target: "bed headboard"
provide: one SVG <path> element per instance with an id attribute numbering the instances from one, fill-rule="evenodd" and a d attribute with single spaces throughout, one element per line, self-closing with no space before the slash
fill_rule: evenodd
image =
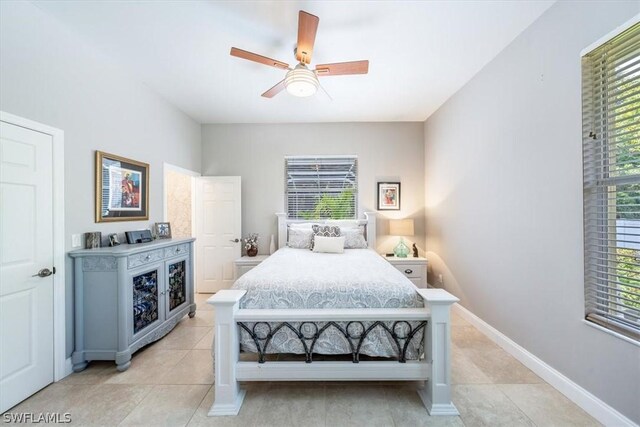
<path id="1" fill-rule="evenodd" d="M 369 248 L 376 250 L 376 212 L 364 212 L 364 219 L 356 219 L 357 224 L 365 227 L 365 236 Z M 278 248 L 282 248 L 286 246 L 288 235 L 288 225 L 292 223 L 314 222 L 307 220 L 298 220 L 288 219 L 286 213 L 276 213 L 278 220 Z M 327 224 L 331 224 L 331 220 L 321 220 L 317 223 Z"/>

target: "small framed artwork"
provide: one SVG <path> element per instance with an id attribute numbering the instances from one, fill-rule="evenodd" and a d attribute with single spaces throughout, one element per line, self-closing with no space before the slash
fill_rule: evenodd
<path id="1" fill-rule="evenodd" d="M 378 194 L 377 196 L 378 210 L 400 210 L 401 192 L 401 186 L 400 182 L 378 182 Z"/>
<path id="2" fill-rule="evenodd" d="M 157 222 L 155 225 L 156 233 L 158 238 L 162 239 L 171 238 L 171 230 L 170 223 L 168 222 Z"/>
<path id="3" fill-rule="evenodd" d="M 96 151 L 95 166 L 96 177 L 95 204 L 95 222 L 148 220 L 149 190 L 149 165 L 144 163 L 99 151 Z"/>
<path id="4" fill-rule="evenodd" d="M 118 240 L 118 235 L 115 233 L 108 235 L 109 242 L 109 246 L 115 246 L 120 245 L 119 238 Z"/>
<path id="5" fill-rule="evenodd" d="M 125 232 L 126 239 L 128 244 L 144 243 L 150 242 L 154 239 L 152 239 L 150 230 L 135 230 L 133 231 L 129 231 Z"/>
<path id="6" fill-rule="evenodd" d="M 88 232 L 86 233 L 85 234 L 85 248 L 87 249 L 91 249 L 100 248 L 101 246 L 102 236 L 101 232 Z"/>

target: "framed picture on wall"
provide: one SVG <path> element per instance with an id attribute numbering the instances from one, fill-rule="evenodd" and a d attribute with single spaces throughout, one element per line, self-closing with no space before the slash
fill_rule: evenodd
<path id="1" fill-rule="evenodd" d="M 400 182 L 378 182 L 377 201 L 378 206 L 377 209 L 380 210 L 400 210 L 401 192 L 401 186 Z"/>
<path id="2" fill-rule="evenodd" d="M 96 222 L 147 220 L 149 216 L 148 210 L 149 198 L 149 165 L 144 163 L 99 151 L 96 151 L 95 166 L 95 217 Z"/>

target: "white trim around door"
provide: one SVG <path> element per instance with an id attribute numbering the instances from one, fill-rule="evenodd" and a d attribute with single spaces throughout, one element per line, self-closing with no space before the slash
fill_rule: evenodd
<path id="1" fill-rule="evenodd" d="M 53 155 L 52 161 L 53 169 L 53 224 L 54 260 L 55 274 L 53 275 L 54 289 L 53 297 L 54 301 L 54 381 L 58 381 L 71 373 L 70 366 L 67 362 L 66 353 L 65 274 L 65 245 L 64 194 L 64 134 L 62 130 L 11 114 L 0 111 L 0 121 L 43 133 L 51 136 L 53 143 L 52 151 Z"/>

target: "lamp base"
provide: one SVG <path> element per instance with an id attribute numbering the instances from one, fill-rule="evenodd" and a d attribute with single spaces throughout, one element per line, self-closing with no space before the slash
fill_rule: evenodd
<path id="1" fill-rule="evenodd" d="M 405 244 L 403 238 L 401 237 L 399 242 L 394 249 L 394 255 L 397 257 L 402 258 L 406 258 L 408 255 L 410 251 L 409 247 Z"/>

